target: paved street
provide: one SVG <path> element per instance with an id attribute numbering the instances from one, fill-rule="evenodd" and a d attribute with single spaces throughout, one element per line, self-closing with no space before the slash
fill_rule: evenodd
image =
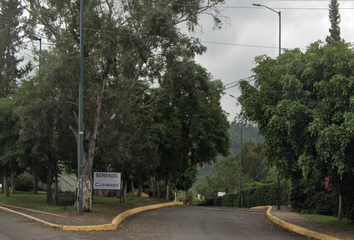
<path id="1" fill-rule="evenodd" d="M 240 210 L 228 208 L 207 207 L 181 206 L 179 207 L 168 207 L 141 213 L 129 218 L 120 225 L 118 231 L 102 232 L 66 232 L 45 228 L 38 224 L 24 218 L 6 212 L 0 211 L 0 240 L 20 240 L 25 239 L 32 240 L 36 239 L 51 240 L 60 240 L 69 239 L 73 240 L 86 239 L 101 239 L 110 240 L 117 239 L 157 240 L 161 239 L 178 240 L 212 240 L 227 239 L 268 240 L 298 240 L 307 238 L 286 231 L 270 222 L 265 216 L 265 211 Z"/>
<path id="2" fill-rule="evenodd" d="M 226 240 L 242 240 L 257 240 L 306 239 L 307 238 L 288 232 L 269 221 L 265 215 L 265 210 L 240 210 L 229 208 L 206 207 L 182 206 L 178 207 L 164 208 L 143 213 L 133 216 L 121 225 L 122 232 L 126 232 L 135 233 L 134 239 L 160 239 L 179 240 L 183 239 L 204 240 L 217 240 L 221 239 Z"/>

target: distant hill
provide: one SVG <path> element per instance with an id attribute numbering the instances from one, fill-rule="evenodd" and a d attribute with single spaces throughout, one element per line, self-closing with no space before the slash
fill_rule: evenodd
<path id="1" fill-rule="evenodd" d="M 239 150 L 240 152 L 241 144 L 241 138 L 240 123 L 236 123 L 232 125 L 231 124 L 229 129 L 231 146 L 230 149 L 230 156 L 235 155 L 236 155 Z M 264 137 L 260 135 L 259 134 L 259 129 L 256 127 L 249 125 L 243 125 L 243 130 L 242 139 L 243 143 L 244 143 L 252 138 L 254 142 L 259 143 L 263 143 L 264 141 Z M 197 178 L 196 182 L 195 182 L 194 186 L 200 182 L 204 181 L 206 177 L 206 176 L 215 174 L 216 169 L 215 165 L 213 162 L 212 164 L 199 167 Z M 219 160 L 223 158 L 221 155 L 218 159 Z"/>

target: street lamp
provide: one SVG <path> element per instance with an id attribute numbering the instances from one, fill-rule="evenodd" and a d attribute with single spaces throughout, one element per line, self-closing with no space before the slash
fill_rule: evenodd
<path id="1" fill-rule="evenodd" d="M 42 42 L 42 38 L 39 38 L 35 36 L 30 36 L 29 38 L 36 41 L 39 41 L 40 45 L 39 55 L 38 68 L 38 72 L 39 78 L 41 75 L 41 62 Z M 38 161 L 36 157 L 35 167 L 34 186 L 35 195 L 36 194 L 38 193 Z"/>
<path id="2" fill-rule="evenodd" d="M 278 56 L 282 55 L 281 54 L 281 11 L 277 11 L 265 5 L 259 4 L 251 4 L 254 6 L 260 7 L 264 7 L 278 14 L 279 18 L 279 51 Z M 280 194 L 280 180 L 279 176 L 277 180 L 278 184 L 278 204 L 277 209 L 280 210 L 280 200 L 281 202 Z"/>
<path id="3" fill-rule="evenodd" d="M 243 124 L 242 119 L 241 117 L 240 129 L 241 135 L 240 140 L 241 144 L 240 151 L 240 172 L 239 176 L 240 174 L 239 181 L 239 203 L 238 207 L 241 207 L 242 203 L 241 205 L 242 195 L 242 155 L 243 157 L 242 150 L 243 141 L 242 143 L 243 136 L 242 138 L 243 132 L 242 126 Z M 238 99 L 234 96 L 230 94 L 231 97 L 236 99 L 236 100 Z"/>
<path id="4" fill-rule="evenodd" d="M 77 207 L 77 211 L 78 215 L 82 215 L 83 201 L 83 43 L 84 37 L 83 32 L 83 28 L 84 18 L 83 20 L 84 12 L 84 1 L 80 0 L 80 50 L 79 73 L 79 105 L 78 128 L 78 157 L 78 190 Z"/>
<path id="5" fill-rule="evenodd" d="M 260 7 L 264 7 L 278 14 L 279 18 L 279 51 L 278 56 L 282 55 L 281 54 L 281 11 L 277 11 L 265 5 L 259 4 L 251 4 L 254 6 Z"/>

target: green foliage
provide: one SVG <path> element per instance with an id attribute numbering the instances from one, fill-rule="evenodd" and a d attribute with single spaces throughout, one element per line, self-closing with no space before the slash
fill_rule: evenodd
<path id="1" fill-rule="evenodd" d="M 195 63 L 194 58 L 196 54 L 202 54 L 206 49 L 198 40 L 183 34 L 178 26 L 185 21 L 191 29 L 198 25 L 198 15 L 205 11 L 212 14 L 219 27 L 219 13 L 215 6 L 224 0 L 212 0 L 205 4 L 181 0 L 177 6 L 175 1 L 167 1 L 157 4 L 135 1 L 106 1 L 86 0 L 85 4 L 84 17 L 84 83 L 83 136 L 84 140 L 83 151 L 84 182 L 90 181 L 92 169 L 120 171 L 124 180 L 134 180 L 142 182 L 155 175 L 158 183 L 161 179 L 171 180 L 191 166 L 213 161 L 219 153 L 225 155 L 228 150 L 227 121 L 220 105 L 220 98 L 223 88 L 221 81 L 214 81 L 204 68 Z M 59 155 L 61 149 L 67 145 L 74 146 L 78 142 L 77 123 L 77 77 L 79 61 L 79 1 L 46 0 L 42 1 L 27 0 L 23 2 L 30 11 L 28 16 L 24 16 L 24 32 L 30 37 L 34 35 L 44 36 L 53 44 L 53 48 L 47 51 L 43 51 L 40 74 L 24 83 L 22 89 L 30 89 L 31 102 L 22 105 L 21 120 L 23 124 L 22 139 L 31 155 L 47 163 L 48 167 L 53 160 L 60 159 L 72 169 L 78 167 L 72 160 L 72 146 L 66 155 Z M 67 136 L 67 141 L 59 142 L 53 136 Z M 84 199 L 83 203 L 91 203 L 90 199 Z M 30 124 L 34 125 L 33 130 L 29 129 Z M 27 90 L 20 94 L 26 96 Z M 90 193 L 84 197 L 90 198 Z M 91 206 L 84 206 L 89 210 Z"/>
<path id="2" fill-rule="evenodd" d="M 194 194 L 192 189 L 188 189 L 185 193 L 185 202 L 190 202 L 191 204 L 194 198 Z"/>
<path id="3" fill-rule="evenodd" d="M 354 162 L 352 161 L 354 154 L 353 146 L 354 142 L 353 100 L 354 92 L 354 52 L 350 44 L 339 41 L 332 41 L 326 44 L 319 41 L 310 45 L 304 54 L 297 49 L 285 51 L 277 60 L 264 56 L 256 58 L 257 65 L 253 70 L 255 74 L 255 84 L 251 85 L 245 81 L 241 83 L 242 95 L 239 99 L 242 105 L 244 117 L 258 124 L 261 133 L 265 138 L 266 155 L 272 164 L 276 166 L 283 175 L 298 180 L 303 177 L 312 182 L 330 175 L 333 181 L 333 185 L 338 191 L 353 181 Z M 340 191 L 343 196 L 349 192 Z"/>
<path id="4" fill-rule="evenodd" d="M 312 214 L 299 214 L 302 216 L 309 219 L 317 222 L 322 223 L 339 228 L 342 228 L 350 231 L 354 231 L 354 228 L 352 220 L 344 219 L 346 220 L 338 221 L 339 220 L 332 216 L 327 216 Z"/>
<path id="5" fill-rule="evenodd" d="M 206 180 L 196 185 L 197 192 L 209 199 L 216 197 L 218 192 L 222 192 L 231 193 L 239 191 L 240 167 L 240 152 L 236 156 L 225 158 L 216 162 L 216 174 L 206 177 Z M 242 182 L 245 187 L 247 185 L 252 186 L 252 182 L 263 182 L 270 177 L 272 173 L 267 160 L 262 156 L 263 148 L 262 144 L 257 144 L 251 140 L 248 140 L 243 146 L 242 173 Z"/>
<path id="6" fill-rule="evenodd" d="M 21 68 L 18 66 L 23 60 L 23 58 L 18 58 L 17 54 L 19 51 L 22 43 L 20 35 L 20 17 L 22 14 L 22 10 L 21 1 L 17 0 L 0 0 L 0 15 L 1 19 L 0 24 L 0 88 L 0 98 L 7 97 L 12 91 L 16 86 L 17 81 L 27 72 L 28 68 Z"/>
<path id="7" fill-rule="evenodd" d="M 240 124 L 241 123 L 237 122 L 233 124 L 230 124 L 229 130 L 231 146 L 230 150 L 230 154 L 232 155 L 236 155 L 240 150 L 241 144 L 241 139 Z M 247 142 L 250 140 L 254 141 L 256 143 L 262 143 L 264 142 L 264 138 L 260 133 L 258 127 L 254 126 L 250 124 L 244 124 L 242 128 L 243 128 L 243 132 L 242 137 L 243 143 Z"/>
<path id="8" fill-rule="evenodd" d="M 154 116 L 155 122 L 159 124 L 158 133 L 160 137 L 158 145 L 158 151 L 160 162 L 157 171 L 159 177 L 163 178 L 167 177 L 172 179 L 179 178 L 181 174 L 190 168 L 195 166 L 214 162 L 219 154 L 227 156 L 229 147 L 228 128 L 228 124 L 226 116 L 220 105 L 220 99 L 223 92 L 223 84 L 218 80 L 213 80 L 210 75 L 204 68 L 199 65 L 193 60 L 177 60 L 167 64 L 167 71 L 164 77 L 164 81 L 161 85 L 161 90 L 162 96 L 156 103 L 156 107 L 154 110 Z M 190 180 L 186 187 L 178 183 L 179 187 L 186 189 L 192 186 Z M 192 181 L 194 176 L 190 175 Z"/>
<path id="9" fill-rule="evenodd" d="M 340 32 L 340 26 L 339 26 L 341 19 L 339 11 L 339 4 L 338 0 L 330 0 L 329 9 L 329 14 L 330 26 L 331 26 L 329 30 L 330 34 L 330 36 L 326 38 L 326 41 L 330 42 L 330 39 L 332 39 L 336 41 L 341 41 Z"/>
<path id="10" fill-rule="evenodd" d="M 292 207 L 295 211 L 313 213 L 323 215 L 338 216 L 338 202 L 337 191 L 332 189 L 330 190 L 326 189 L 323 183 L 324 178 L 316 180 L 308 181 L 310 180 L 300 180 L 292 181 L 291 197 L 290 201 Z M 353 200 L 353 187 L 350 185 L 345 185 L 342 190 L 344 195 L 343 202 L 343 211 L 342 216 L 352 220 L 354 219 Z"/>
<path id="11" fill-rule="evenodd" d="M 262 184 L 256 187 L 242 190 L 241 195 L 242 193 L 241 202 L 241 206 L 248 208 L 257 206 L 276 205 L 277 203 L 278 190 L 278 186 L 276 182 L 269 184 Z M 281 205 L 285 205 L 289 204 L 290 189 L 291 189 L 290 181 L 285 180 L 281 182 Z M 239 192 L 234 194 L 227 194 L 223 196 L 223 200 L 224 206 L 231 207 L 237 207 L 239 204 Z"/>
<path id="12" fill-rule="evenodd" d="M 16 186 L 16 190 L 21 191 L 30 191 L 32 190 L 34 185 L 33 184 L 33 176 L 27 172 L 25 172 L 17 176 L 16 177 L 15 182 Z"/>
<path id="13" fill-rule="evenodd" d="M 186 170 L 181 172 L 174 178 L 172 182 L 174 183 L 177 190 L 181 190 L 186 191 L 191 188 L 196 179 L 198 166 L 197 164 L 193 164 L 195 165 L 190 165 Z"/>
<path id="14" fill-rule="evenodd" d="M 230 124 L 229 129 L 230 141 L 231 145 L 230 150 L 230 156 L 233 156 L 237 154 L 240 150 L 241 143 L 240 140 L 240 126 L 239 122 L 234 124 Z M 252 139 L 255 143 L 263 143 L 264 141 L 264 137 L 259 134 L 259 130 L 257 127 L 247 124 L 246 123 L 243 127 L 243 143 L 247 142 Z M 197 180 L 195 184 L 196 185 L 203 181 L 205 181 L 207 176 L 211 175 L 216 174 L 216 163 L 212 163 L 210 164 L 206 164 L 202 166 L 199 167 L 198 170 Z M 222 156 L 218 156 L 218 161 L 222 160 Z"/>

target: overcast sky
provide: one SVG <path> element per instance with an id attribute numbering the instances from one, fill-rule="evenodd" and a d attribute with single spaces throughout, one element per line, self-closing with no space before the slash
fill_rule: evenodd
<path id="1" fill-rule="evenodd" d="M 252 75 L 251 69 L 255 66 L 253 62 L 255 56 L 266 54 L 274 59 L 278 54 L 279 39 L 278 35 L 279 31 L 279 17 L 277 13 L 265 8 L 252 6 L 252 3 L 260 3 L 281 12 L 281 46 L 288 49 L 299 48 L 305 50 L 309 44 L 318 40 L 324 41 L 329 32 L 330 22 L 329 24 L 328 9 L 329 0 L 319 0 L 315 1 L 303 0 L 292 1 L 290 0 L 281 1 L 247 0 L 226 0 L 225 4 L 219 8 L 230 21 L 220 30 L 212 30 L 213 23 L 211 17 L 206 15 L 201 16 L 201 24 L 204 29 L 199 29 L 194 33 L 189 34 L 202 40 L 202 42 L 208 49 L 206 53 L 201 56 L 197 56 L 196 61 L 204 67 L 213 75 L 214 79 L 219 79 L 226 84 L 248 77 Z M 354 42 L 354 0 L 348 1 L 339 1 L 340 5 L 341 23 L 341 37 L 348 42 Z M 231 94 L 238 98 L 240 94 L 237 86 L 226 90 L 227 94 L 223 96 L 221 102 L 224 110 L 229 113 L 228 118 L 231 122 L 240 110 L 236 105 L 236 100 L 228 95 Z"/>

